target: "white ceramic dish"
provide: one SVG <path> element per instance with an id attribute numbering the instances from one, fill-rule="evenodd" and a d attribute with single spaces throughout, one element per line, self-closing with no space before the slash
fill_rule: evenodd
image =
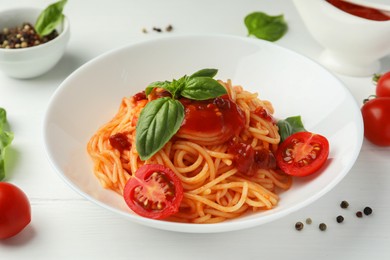
<path id="1" fill-rule="evenodd" d="M 370 76 L 381 71 L 381 59 L 390 54 L 390 21 L 375 21 L 362 18 L 349 14 L 335 7 L 326 1 L 322 0 L 315 0 L 311 1 L 303 0 L 293 0 L 294 3 L 306 27 L 313 37 L 324 49 L 319 57 L 319 61 L 325 66 L 332 71 L 351 76 Z M 376 4 L 385 8 L 385 4 Z"/>
<path id="2" fill-rule="evenodd" d="M 152 227 L 167 230 L 183 232 L 205 233 L 231 231 L 259 225 L 279 218 L 310 204 L 330 190 L 346 175 L 356 160 L 361 147 L 363 136 L 361 115 L 357 104 L 344 86 L 330 73 L 318 64 L 307 58 L 268 42 L 259 40 L 233 36 L 213 35 L 184 35 L 172 36 L 134 44 L 107 53 L 92 60 L 77 70 L 62 83 L 53 96 L 47 109 L 43 126 L 44 144 L 49 159 L 56 172 L 76 191 L 89 200 L 132 221 Z M 149 83 L 159 80 L 170 80 L 206 67 L 210 67 L 220 69 L 216 77 L 220 79 L 232 79 L 234 84 L 240 84 L 251 91 L 260 93 L 260 98 L 272 101 L 276 111 L 276 116 L 280 118 L 296 115 L 301 115 L 307 129 L 324 135 L 329 139 L 331 149 L 327 166 L 321 173 L 315 176 L 295 180 L 291 189 L 283 193 L 279 205 L 274 209 L 245 216 L 234 220 L 216 224 L 186 224 L 152 220 L 138 216 L 131 212 L 125 204 L 122 197 L 100 186 L 92 171 L 92 163 L 86 152 L 86 144 L 97 128 L 110 119 L 116 113 L 122 98 L 136 93 L 144 89 Z"/>
<path id="3" fill-rule="evenodd" d="M 47 72 L 55 66 L 62 57 L 70 38 L 70 25 L 66 16 L 63 23 L 62 23 L 56 28 L 59 34 L 56 38 L 44 44 L 26 48 L 14 49 L 10 49 L 0 48 L 0 69 L 7 75 L 14 78 L 25 79 L 37 77 Z M 6 27 L 9 28 L 13 28 L 17 26 L 21 26 L 24 22 L 28 22 L 34 25 L 37 18 L 42 11 L 41 9 L 25 7 L 20 8 L 8 9 L 0 12 L 0 30 Z"/>

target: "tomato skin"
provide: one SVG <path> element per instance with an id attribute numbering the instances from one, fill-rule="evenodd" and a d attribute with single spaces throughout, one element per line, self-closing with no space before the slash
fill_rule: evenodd
<path id="1" fill-rule="evenodd" d="M 23 230 L 31 221 L 31 209 L 29 201 L 27 196 L 21 189 L 14 185 L 9 183 L 4 182 L 0 182 L 0 239 L 6 239 L 14 236 Z"/>
<path id="2" fill-rule="evenodd" d="M 378 97 L 370 100 L 364 103 L 363 107 L 361 109 L 364 125 L 364 134 L 365 138 L 374 144 L 380 146 L 390 146 L 390 97 Z"/>
<path id="3" fill-rule="evenodd" d="M 281 170 L 290 175 L 300 177 L 309 175 L 314 173 L 324 165 L 329 155 L 329 142 L 324 136 L 308 132 L 298 132 L 291 135 L 280 144 L 276 153 L 276 158 L 277 164 Z"/>
<path id="4" fill-rule="evenodd" d="M 390 71 L 380 76 L 380 77 L 377 83 L 376 90 L 376 96 L 379 97 L 390 97 Z"/>
<path id="5" fill-rule="evenodd" d="M 156 164 L 147 164 L 140 167 L 132 178 L 126 183 L 123 194 L 126 204 L 136 213 L 144 217 L 155 219 L 163 219 L 169 217 L 169 216 L 178 212 L 180 204 L 182 200 L 184 191 L 181 181 L 172 170 L 162 165 Z M 145 198 L 147 199 L 148 204 L 144 206 Z M 160 208 L 156 205 L 161 205 L 161 208 Z"/>

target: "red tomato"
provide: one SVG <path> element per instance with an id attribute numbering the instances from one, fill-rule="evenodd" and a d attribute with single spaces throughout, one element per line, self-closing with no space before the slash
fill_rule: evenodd
<path id="1" fill-rule="evenodd" d="M 138 169 L 135 175 L 126 183 L 123 196 L 128 206 L 136 213 L 147 218 L 158 219 L 163 219 L 178 212 L 181 201 L 183 197 L 183 187 L 181 181 L 172 170 L 162 165 L 156 164 L 146 164 Z"/>
<path id="2" fill-rule="evenodd" d="M 390 97 L 380 97 L 378 98 L 372 99 L 364 104 L 361 110 L 363 118 L 364 126 L 364 134 L 365 138 L 374 144 L 380 146 L 390 146 Z"/>
<path id="3" fill-rule="evenodd" d="M 14 236 L 24 229 L 31 221 L 31 210 L 29 201 L 27 197 L 23 191 L 14 185 L 9 183 L 4 182 L 0 182 L 0 239 L 5 239 Z"/>
<path id="4" fill-rule="evenodd" d="M 376 90 L 376 96 L 379 97 L 390 97 L 390 71 L 380 76 L 380 77 L 377 83 Z"/>
<path id="5" fill-rule="evenodd" d="M 280 144 L 276 154 L 276 160 L 279 167 L 282 170 L 287 174 L 295 176 L 306 176 L 312 174 L 321 168 L 325 163 L 328 157 L 329 151 L 329 142 L 324 136 L 308 132 L 299 132 L 291 135 Z"/>

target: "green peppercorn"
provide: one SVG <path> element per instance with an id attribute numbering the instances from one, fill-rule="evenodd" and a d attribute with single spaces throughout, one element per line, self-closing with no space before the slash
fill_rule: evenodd
<path id="1" fill-rule="evenodd" d="M 304 225 L 302 222 L 297 222 L 295 225 L 295 229 L 299 231 L 303 229 Z"/>
<path id="2" fill-rule="evenodd" d="M 327 225 L 325 223 L 321 223 L 319 224 L 319 228 L 321 231 L 325 231 L 327 229 Z"/>
<path id="3" fill-rule="evenodd" d="M 366 216 L 367 214 L 367 216 L 372 214 L 372 209 L 369 207 L 365 207 L 363 211 Z"/>

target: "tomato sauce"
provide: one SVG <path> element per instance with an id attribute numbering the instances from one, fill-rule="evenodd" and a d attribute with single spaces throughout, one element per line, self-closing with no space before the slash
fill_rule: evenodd
<path id="1" fill-rule="evenodd" d="M 376 9 L 372 8 L 365 7 L 340 0 L 325 0 L 329 3 L 343 11 L 356 16 L 367 19 L 371 20 L 380 21 L 386 21 L 390 20 L 390 16 L 387 15 Z"/>
<path id="2" fill-rule="evenodd" d="M 245 116 L 243 111 L 226 95 L 213 99 L 202 101 L 192 100 L 184 98 L 180 99 L 180 101 L 183 105 L 185 109 L 185 117 L 179 132 L 186 134 L 205 135 L 213 136 L 218 135 L 220 143 L 224 142 L 239 134 L 243 129 L 245 125 Z"/>

